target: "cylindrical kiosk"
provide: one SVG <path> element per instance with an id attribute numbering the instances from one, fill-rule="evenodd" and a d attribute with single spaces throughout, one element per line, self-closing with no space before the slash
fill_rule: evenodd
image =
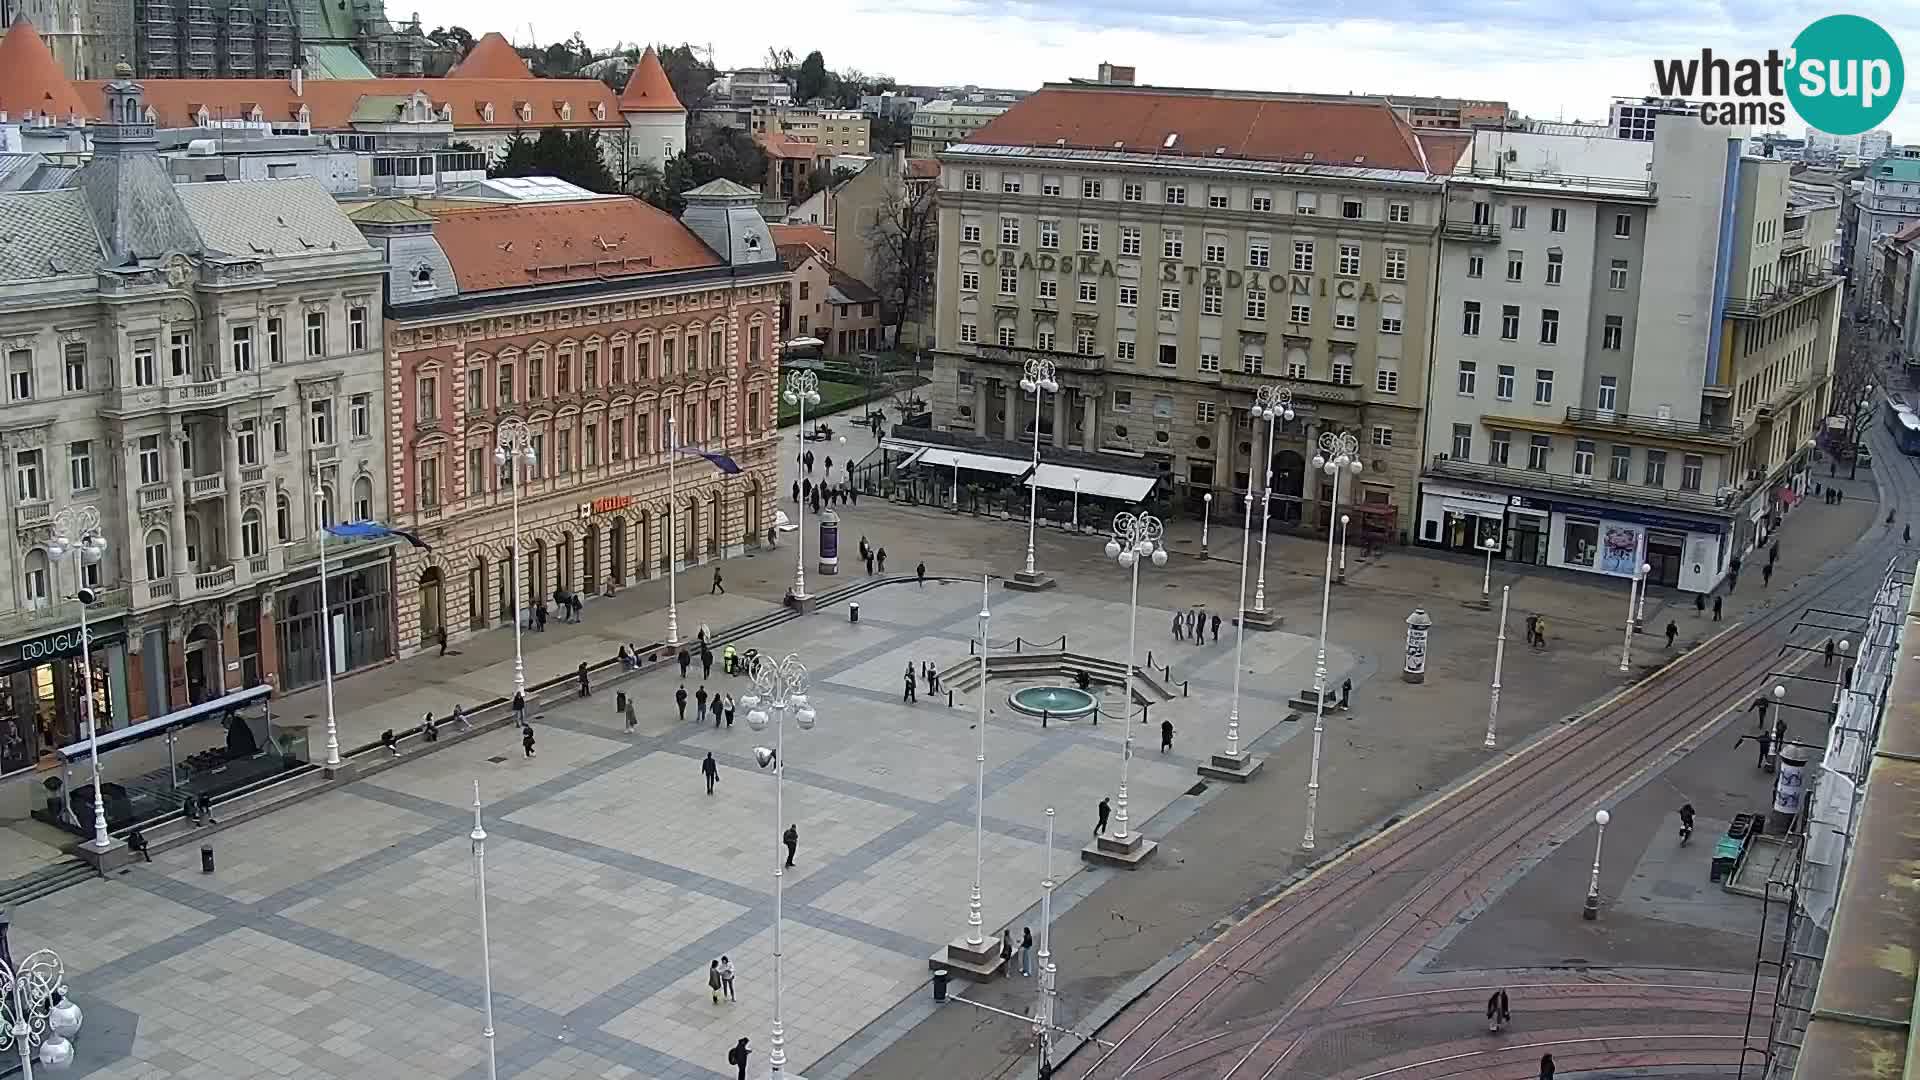
<path id="1" fill-rule="evenodd" d="M 826 509 L 822 514 L 819 526 L 818 541 L 818 573 L 825 575 L 838 575 L 838 541 L 839 517 L 833 509 Z"/>
<path id="2" fill-rule="evenodd" d="M 1777 758 L 1775 793 L 1768 828 L 1769 833 L 1782 836 L 1788 832 L 1792 822 L 1803 810 L 1806 796 L 1805 785 L 1806 763 L 1804 754 L 1796 747 L 1794 751 L 1781 752 Z"/>
<path id="3" fill-rule="evenodd" d="M 1423 608 L 1417 608 L 1405 619 L 1407 627 L 1404 664 L 1402 677 L 1405 682 L 1417 684 L 1424 682 L 1427 663 L 1427 650 L 1428 636 L 1432 621 Z"/>

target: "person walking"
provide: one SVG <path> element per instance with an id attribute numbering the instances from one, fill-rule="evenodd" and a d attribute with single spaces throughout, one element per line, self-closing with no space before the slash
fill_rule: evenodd
<path id="1" fill-rule="evenodd" d="M 1771 577 L 1774 567 L 1773 563 L 1769 563 L 1764 565 L 1762 569 L 1763 583 L 1763 588 L 1769 587 Z"/>
<path id="2" fill-rule="evenodd" d="M 867 576 L 873 576 L 875 569 L 875 555 L 871 550 L 863 555 Z"/>
<path id="3" fill-rule="evenodd" d="M 524 727 L 526 723 L 526 701 L 523 691 L 516 690 L 511 706 L 517 723 Z"/>
<path id="4" fill-rule="evenodd" d="M 720 960 L 719 970 L 721 975 L 723 995 L 728 1002 L 737 1002 L 734 986 L 735 970 L 729 956 L 723 955 Z"/>
<path id="5" fill-rule="evenodd" d="M 541 601 L 535 607 L 535 628 L 537 632 L 544 632 L 549 618 L 548 611 L 545 602 Z"/>
<path id="6" fill-rule="evenodd" d="M 1094 831 L 1096 838 L 1105 832 L 1107 828 L 1111 811 L 1109 798 L 1103 797 L 1098 804 L 1096 827 Z"/>
<path id="7" fill-rule="evenodd" d="M 535 756 L 535 738 L 533 730 L 530 725 L 523 725 L 522 730 L 522 741 L 524 756 L 529 759 Z"/>
<path id="8" fill-rule="evenodd" d="M 1219 640 L 1219 633 L 1222 622 L 1221 617 L 1217 612 L 1210 617 L 1210 625 L 1213 642 L 1217 644 Z"/>
<path id="9" fill-rule="evenodd" d="M 811 449 L 804 452 L 802 460 L 807 473 L 810 475 L 813 469 L 815 462 L 815 457 Z"/>
<path id="10" fill-rule="evenodd" d="M 903 678 L 903 703 L 917 703 L 917 687 L 915 673 L 910 661 Z"/>
<path id="11" fill-rule="evenodd" d="M 705 782 L 707 794 L 712 795 L 718 778 L 718 770 L 717 763 L 710 750 L 704 758 L 700 768 Z"/>
<path id="12" fill-rule="evenodd" d="M 1665 632 L 1667 643 L 1667 648 L 1671 649 L 1674 645 L 1678 632 L 1677 624 L 1674 621 L 1670 620 L 1666 627 Z"/>
<path id="13" fill-rule="evenodd" d="M 1713 611 L 1712 617 L 1712 621 L 1717 622 L 1722 621 L 1722 613 L 1723 597 L 1716 595 L 1714 598 L 1712 607 Z"/>
<path id="14" fill-rule="evenodd" d="M 782 836 L 782 840 L 787 850 L 786 860 L 784 865 L 787 869 L 795 866 L 795 858 L 799 836 L 796 824 L 790 824 Z"/>
<path id="15" fill-rule="evenodd" d="M 1696 592 L 1695 597 L 1697 614 L 1701 614 L 1705 612 L 1706 606 L 1705 594 Z"/>
<path id="16" fill-rule="evenodd" d="M 1554 1080 L 1555 1074 L 1555 1063 L 1551 1053 L 1542 1054 L 1539 1067 L 1539 1080 Z M 744 1072 L 740 1079 L 744 1080 Z"/>
<path id="17" fill-rule="evenodd" d="M 710 969 L 707 979 L 713 1003 L 719 1005 L 722 985 L 722 980 L 719 968 L 720 961 L 716 959 L 710 962 Z"/>
<path id="18" fill-rule="evenodd" d="M 1530 648 L 1535 646 L 1537 642 L 1537 635 L 1538 615 L 1529 613 L 1525 621 L 1525 630 L 1527 642 Z"/>
<path id="19" fill-rule="evenodd" d="M 1004 975 L 1011 974 L 1013 959 L 1013 947 L 1009 929 L 1003 928 L 1000 953 L 1001 959 L 1000 973 Z"/>
<path id="20" fill-rule="evenodd" d="M 1767 764 L 1768 753 L 1772 746 L 1772 731 L 1763 730 L 1757 737 L 1758 747 L 1758 758 L 1756 767 L 1764 770 Z"/>
<path id="21" fill-rule="evenodd" d="M 887 556 L 886 549 L 882 546 L 877 550 L 876 555 L 878 570 L 879 574 L 884 574 Z"/>
<path id="22" fill-rule="evenodd" d="M 1548 621 L 1545 616 L 1538 616 L 1535 627 L 1538 647 L 1544 651 L 1548 646 Z"/>
<path id="23" fill-rule="evenodd" d="M 1823 657 L 1823 668 L 1831 668 L 1835 662 L 1836 648 L 1834 639 L 1830 636 L 1825 640 L 1822 651 Z"/>
<path id="24" fill-rule="evenodd" d="M 582 698 L 590 697 L 591 693 L 589 671 L 586 662 L 582 661 L 577 668 L 578 696 Z"/>
<path id="25" fill-rule="evenodd" d="M 691 653 L 687 647 L 683 645 L 679 650 L 678 655 L 678 661 L 681 673 L 683 679 L 687 676 L 692 657 Z"/>
<path id="26" fill-rule="evenodd" d="M 710 678 L 713 664 L 713 654 L 710 645 L 704 641 L 701 643 L 700 658 L 703 669 L 703 680 Z"/>
<path id="27" fill-rule="evenodd" d="M 685 722 L 685 708 L 687 701 L 688 695 L 683 682 L 675 693 L 675 699 L 678 710 L 680 721 Z"/>
<path id="28" fill-rule="evenodd" d="M 381 738 L 381 745 L 388 750 L 391 756 L 396 757 L 401 756 L 393 729 L 389 728 L 383 731 Z"/>
<path id="29" fill-rule="evenodd" d="M 1174 734 L 1174 728 L 1170 720 L 1163 720 L 1160 726 L 1161 750 L 1162 755 L 1168 752 L 1172 746 Z"/>
<path id="30" fill-rule="evenodd" d="M 716 730 L 721 727 L 724 709 L 721 695 L 717 691 L 711 697 L 709 705 L 713 720 L 713 725 Z"/>
<path id="31" fill-rule="evenodd" d="M 738 662 L 737 655 L 734 645 L 730 642 L 723 647 L 722 658 L 722 672 L 729 676 L 735 676 L 738 672 Z"/>
<path id="32" fill-rule="evenodd" d="M 1339 707 L 1345 709 L 1350 707 L 1350 697 L 1352 686 L 1350 677 L 1344 677 L 1341 688 L 1339 702 Z"/>
<path id="33" fill-rule="evenodd" d="M 697 723 L 704 719 L 707 711 L 707 702 L 709 695 L 705 685 L 701 684 L 695 693 L 696 711 L 695 719 Z"/>
<path id="34" fill-rule="evenodd" d="M 924 561 L 917 563 L 916 570 L 916 575 L 919 587 L 924 588 L 926 577 L 926 567 Z"/>
<path id="35" fill-rule="evenodd" d="M 714 571 L 709 595 L 720 594 L 725 594 L 726 591 L 723 583 L 722 571 L 720 567 L 716 566 Z"/>
<path id="36" fill-rule="evenodd" d="M 734 697 L 730 693 L 725 696 L 724 710 L 726 727 L 730 729 L 733 725 L 735 717 L 736 705 Z"/>
<path id="37" fill-rule="evenodd" d="M 626 730 L 630 733 L 637 729 L 637 717 L 632 698 L 630 696 L 626 703 L 624 711 Z"/>
<path id="38" fill-rule="evenodd" d="M 1030 927 L 1024 927 L 1020 948 L 1020 965 L 1022 977 L 1031 977 L 1031 959 L 1034 942 L 1032 931 Z"/>
<path id="39" fill-rule="evenodd" d="M 800 482 L 796 480 L 792 485 L 791 498 L 793 502 L 797 504 L 800 500 Z"/>
<path id="40" fill-rule="evenodd" d="M 462 731 L 472 731 L 471 723 L 465 712 L 463 704 L 455 704 L 450 720 Z"/>
<path id="41" fill-rule="evenodd" d="M 1763 693 L 1750 704 L 1748 711 L 1758 711 L 1759 715 L 1756 730 L 1765 730 L 1767 726 L 1768 714 L 1773 701 Z"/>
<path id="42" fill-rule="evenodd" d="M 446 627 L 443 625 L 438 628 L 436 633 L 436 637 L 439 650 L 439 656 L 443 657 L 447 654 L 448 644 L 448 635 Z"/>
<path id="43" fill-rule="evenodd" d="M 741 1037 L 733 1048 L 729 1051 L 727 1059 L 729 1064 L 736 1066 L 737 1070 L 737 1080 L 746 1080 L 748 1064 L 750 1053 L 748 1037 Z"/>
<path id="44" fill-rule="evenodd" d="M 1171 630 L 1173 637 L 1176 641 L 1184 641 L 1185 613 L 1177 611 L 1173 614 Z"/>

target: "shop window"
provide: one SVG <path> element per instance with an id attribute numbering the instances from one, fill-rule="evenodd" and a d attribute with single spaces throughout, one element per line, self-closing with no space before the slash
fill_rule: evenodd
<path id="1" fill-rule="evenodd" d="M 1594 567 L 1598 548 L 1598 521 L 1570 519 L 1566 523 L 1564 537 L 1565 562 L 1570 566 Z"/>

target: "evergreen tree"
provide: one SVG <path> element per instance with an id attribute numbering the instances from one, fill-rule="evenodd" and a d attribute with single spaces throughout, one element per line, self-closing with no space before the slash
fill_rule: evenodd
<path id="1" fill-rule="evenodd" d="M 823 95 L 828 87 L 828 74 L 821 51 L 816 50 L 809 53 L 800 64 L 796 80 L 795 97 L 799 102 L 809 102 Z"/>
<path id="2" fill-rule="evenodd" d="M 597 193 L 618 193 L 620 186 L 602 159 L 597 132 L 548 128 L 541 131 L 537 139 L 530 140 L 517 131 L 500 158 L 489 170 L 489 177 L 553 176 Z"/>

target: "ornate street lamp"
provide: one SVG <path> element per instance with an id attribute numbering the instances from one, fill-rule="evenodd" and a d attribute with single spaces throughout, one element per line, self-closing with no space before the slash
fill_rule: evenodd
<path id="1" fill-rule="evenodd" d="M 522 646 L 523 588 L 520 579 L 523 563 L 522 542 L 519 513 L 520 491 L 525 478 L 523 467 L 529 470 L 537 464 L 537 453 L 533 444 L 533 434 L 527 424 L 518 418 L 510 417 L 499 422 L 494 458 L 499 467 L 510 467 L 513 566 L 510 580 L 514 599 L 514 641 L 515 649 L 514 686 L 517 694 L 525 689 L 525 670 Z"/>
<path id="2" fill-rule="evenodd" d="M 1136 863 L 1150 854 L 1154 846 L 1144 841 L 1144 837 L 1130 830 L 1128 795 L 1128 783 L 1133 741 L 1134 681 L 1136 657 L 1139 573 L 1141 561 L 1150 559 L 1155 566 L 1165 566 L 1167 554 L 1163 545 L 1164 524 L 1150 513 L 1120 513 L 1114 520 L 1110 539 L 1104 547 L 1106 555 L 1131 573 L 1128 658 L 1122 704 L 1122 767 L 1114 826 L 1106 838 L 1096 836 L 1094 844 L 1086 850 L 1128 863 Z"/>
<path id="3" fill-rule="evenodd" d="M 767 728 L 770 710 L 776 733 L 775 747 L 756 747 L 753 751 L 758 767 L 773 769 L 776 785 L 776 836 L 784 823 L 784 721 L 790 712 L 802 731 L 813 729 L 817 717 L 806 696 L 807 670 L 795 654 L 790 653 L 776 661 L 764 655 L 757 657 L 747 674 L 758 692 L 741 698 L 749 728 L 757 732 Z M 775 881 L 776 885 L 773 960 L 773 1014 L 769 1063 L 771 1080 L 783 1080 L 786 1062 L 785 1039 L 782 1015 L 783 975 L 783 918 L 784 864 L 776 844 Z"/>
<path id="4" fill-rule="evenodd" d="M 1321 618 L 1314 676 L 1315 713 L 1310 771 L 1307 793 L 1307 822 L 1302 844 L 1304 850 L 1313 850 L 1316 845 L 1315 831 L 1326 698 L 1328 692 L 1326 659 L 1331 585 L 1332 580 L 1335 534 L 1333 515 L 1337 514 L 1342 479 L 1345 474 L 1357 476 L 1365 469 L 1357 457 L 1359 448 L 1357 437 L 1345 432 L 1324 432 L 1319 439 L 1319 452 L 1312 461 L 1315 470 L 1324 472 L 1333 479 Z"/>
<path id="5" fill-rule="evenodd" d="M 798 410 L 798 429 L 800 438 L 804 441 L 806 432 L 805 423 L 806 408 L 810 404 L 818 404 L 821 399 L 818 389 L 818 376 L 812 371 L 796 370 L 787 373 L 784 396 L 787 403 L 796 405 Z M 802 499 L 797 510 L 797 528 L 796 573 L 792 599 L 804 610 L 804 604 L 808 600 L 804 574 L 805 548 L 805 516 L 806 500 Z M 781 1053 L 777 1044 L 773 1053 Z M 776 1069 L 775 1078 L 779 1075 Z"/>
<path id="6" fill-rule="evenodd" d="M 91 669 L 91 647 L 87 618 L 88 608 L 98 597 L 85 582 L 85 567 L 98 564 L 107 552 L 108 543 L 101 531 L 98 510 L 90 506 L 65 507 L 53 517 L 48 553 L 52 562 L 57 563 L 71 557 L 76 561 L 76 592 L 81 646 L 80 650 L 83 708 L 91 762 L 94 837 L 85 845 L 96 854 L 113 849 L 103 800 L 94 684 Z"/>
<path id="7" fill-rule="evenodd" d="M 1268 529 L 1271 513 L 1273 443 L 1277 423 L 1294 420 L 1293 390 L 1289 387 L 1269 383 L 1258 388 L 1250 415 L 1256 419 L 1264 419 L 1268 426 L 1262 500 L 1262 526 L 1260 540 L 1261 557 L 1255 592 L 1253 609 L 1240 612 L 1243 621 L 1250 618 L 1258 628 L 1271 628 L 1275 621 L 1266 608 L 1264 587 Z"/>
<path id="8" fill-rule="evenodd" d="M 1056 366 L 1053 361 L 1042 358 L 1034 358 L 1026 360 L 1023 377 L 1019 383 L 1021 390 L 1034 396 L 1034 407 L 1032 461 L 1033 474 L 1029 476 L 1029 530 L 1024 571 L 1018 577 L 1030 588 L 1044 588 L 1048 581 L 1036 571 L 1035 552 L 1039 456 L 1041 417 L 1045 393 L 1058 393 L 1060 387 L 1055 378 Z"/>
<path id="9" fill-rule="evenodd" d="M 71 1039 L 78 1033 L 84 1020 L 80 1009 L 67 995 L 63 962 L 55 952 L 45 949 L 35 951 L 17 963 L 13 961 L 8 939 L 9 917 L 0 912 L 0 1053 L 13 1049 L 19 1057 L 23 1080 L 33 1080 L 35 1059 L 49 1071 L 63 1071 L 71 1065 L 75 1051 Z"/>

